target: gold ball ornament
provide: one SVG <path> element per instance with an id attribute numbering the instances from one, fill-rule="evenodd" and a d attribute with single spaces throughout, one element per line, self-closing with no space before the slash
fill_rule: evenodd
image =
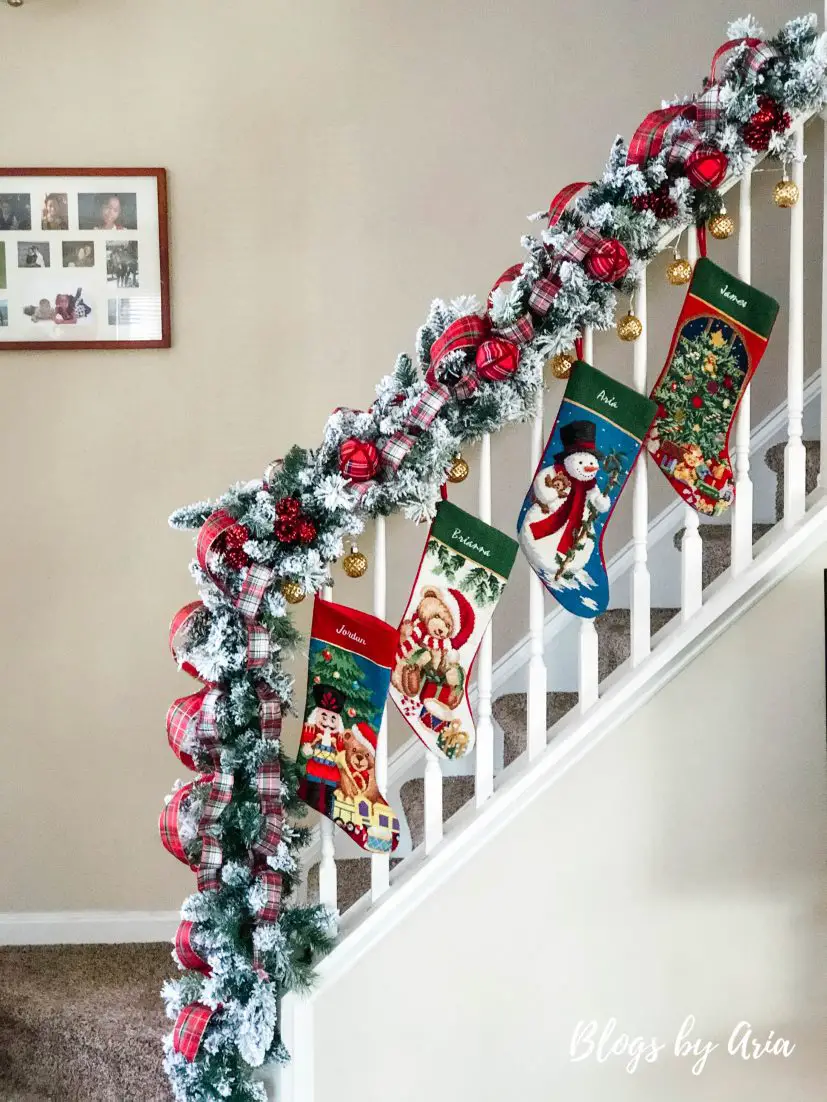
<path id="1" fill-rule="evenodd" d="M 800 193 L 797 185 L 793 180 L 785 179 L 778 182 L 775 186 L 773 193 L 773 197 L 777 206 L 781 208 L 791 208 L 797 203 L 800 197 Z"/>
<path id="2" fill-rule="evenodd" d="M 291 581 L 284 581 L 281 585 L 281 592 L 285 599 L 290 604 L 297 604 L 304 600 L 305 596 L 304 590 L 299 583 Z"/>
<path id="3" fill-rule="evenodd" d="M 710 217 L 707 224 L 710 233 L 715 239 L 722 240 L 731 237 L 735 230 L 735 225 L 733 219 L 725 212 L 721 212 Z"/>
<path id="4" fill-rule="evenodd" d="M 461 483 L 467 478 L 470 472 L 470 467 L 466 460 L 458 453 L 453 459 L 452 463 L 447 472 L 448 481 L 452 483 Z"/>
<path id="5" fill-rule="evenodd" d="M 638 339 L 643 333 L 643 325 L 639 318 L 630 312 L 618 320 L 616 328 L 618 336 L 622 341 L 628 342 L 632 342 Z"/>
<path id="6" fill-rule="evenodd" d="M 692 276 L 693 268 L 689 260 L 677 257 L 667 266 L 666 273 L 667 279 L 670 285 L 676 286 L 683 285 L 689 282 Z"/>
<path id="7" fill-rule="evenodd" d="M 557 354 L 551 358 L 550 363 L 552 375 L 558 379 L 564 380 L 568 378 L 570 374 L 575 361 L 573 355 L 569 352 L 563 352 Z"/>
<path id="8" fill-rule="evenodd" d="M 356 545 L 352 545 L 351 551 L 343 560 L 343 567 L 347 576 L 353 578 L 360 578 L 365 574 L 368 568 L 368 562 L 367 558 L 363 553 L 359 551 Z"/>

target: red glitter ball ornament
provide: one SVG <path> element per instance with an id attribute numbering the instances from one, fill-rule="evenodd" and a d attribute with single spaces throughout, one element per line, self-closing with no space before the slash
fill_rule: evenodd
<path id="1" fill-rule="evenodd" d="M 724 386 L 729 390 L 733 389 L 734 385 L 734 381 L 731 376 L 726 375 L 723 381 Z"/>
<path id="2" fill-rule="evenodd" d="M 307 518 L 303 518 L 298 522 L 297 531 L 299 540 L 303 543 L 311 543 L 316 538 L 317 532 L 315 524 Z"/>
<path id="3" fill-rule="evenodd" d="M 758 123 L 750 121 L 744 128 L 743 135 L 745 143 L 747 146 L 755 151 L 764 151 L 768 149 L 772 129 L 770 125 L 765 123 Z"/>
<path id="4" fill-rule="evenodd" d="M 601 282 L 614 283 L 621 279 L 629 269 L 630 263 L 627 251 L 621 242 L 615 239 L 608 239 L 595 246 L 587 256 L 585 266 L 588 273 L 592 278 Z"/>
<path id="5" fill-rule="evenodd" d="M 283 543 L 292 543 L 298 538 L 298 526 L 295 518 L 284 516 L 276 521 L 274 532 L 277 539 Z"/>
<path id="6" fill-rule="evenodd" d="M 332 654 L 329 650 L 325 650 L 321 653 L 323 658 L 326 662 L 330 662 L 332 658 Z"/>
<path id="7" fill-rule="evenodd" d="M 294 520 L 298 518 L 301 511 L 301 505 L 297 498 L 290 497 L 284 497 L 277 502 L 276 507 L 276 512 L 279 517 Z"/>
<path id="8" fill-rule="evenodd" d="M 725 153 L 711 147 L 702 146 L 691 153 L 687 159 L 685 166 L 687 179 L 693 188 L 715 188 L 724 180 L 728 166 L 728 159 Z"/>
<path id="9" fill-rule="evenodd" d="M 691 404 L 694 409 L 698 409 L 702 408 L 703 404 L 703 400 L 701 396 L 696 395 L 691 398 Z"/>

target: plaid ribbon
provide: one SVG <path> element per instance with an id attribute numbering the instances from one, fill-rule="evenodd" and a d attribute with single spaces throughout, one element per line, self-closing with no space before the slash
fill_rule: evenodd
<path id="1" fill-rule="evenodd" d="M 546 277 L 542 277 L 534 283 L 529 299 L 529 308 L 540 317 L 545 316 L 550 309 L 557 294 L 563 285 L 557 274 Z"/>
<path id="2" fill-rule="evenodd" d="M 207 975 L 211 974 L 211 969 L 208 963 L 201 957 L 192 944 L 192 935 L 195 923 L 185 920 L 180 923 L 176 932 L 174 943 L 175 950 L 179 961 L 183 968 L 202 972 Z"/>
<path id="3" fill-rule="evenodd" d="M 278 739 L 281 733 L 282 721 L 281 703 L 275 692 L 267 686 L 260 683 L 255 687 L 259 703 L 259 716 L 260 730 L 263 737 L 267 739 Z"/>
<path id="4" fill-rule="evenodd" d="M 745 56 L 747 70 L 756 75 L 767 62 L 778 55 L 776 49 L 758 39 L 748 38 L 727 42 L 718 49 L 712 59 L 709 83 L 704 92 L 691 103 L 675 105 L 650 112 L 636 130 L 630 142 L 626 164 L 641 165 L 660 154 L 667 130 L 677 118 L 683 117 L 703 132 L 716 129 L 722 114 L 720 102 L 721 87 L 720 80 L 724 70 L 721 64 L 732 51 L 744 45 L 748 46 Z M 667 157 L 671 166 L 682 164 L 692 152 L 703 143 L 701 139 L 682 132 L 677 136 Z"/>
<path id="5" fill-rule="evenodd" d="M 232 774 L 217 772 L 202 775 L 195 780 L 184 785 L 176 791 L 163 809 L 159 818 L 159 831 L 162 843 L 167 850 L 180 861 L 194 869 L 196 865 L 190 860 L 181 837 L 180 820 L 184 802 L 190 795 L 195 786 L 209 783 L 211 787 L 199 821 L 198 834 L 202 841 L 201 858 L 198 867 L 198 890 L 205 890 L 209 887 L 218 887 L 222 855 L 220 843 L 208 833 L 208 829 L 216 823 L 231 797 L 234 779 Z"/>
<path id="6" fill-rule="evenodd" d="M 529 308 L 536 314 L 541 317 L 547 314 L 562 286 L 558 270 L 563 262 L 582 263 L 590 253 L 603 239 L 597 231 L 589 227 L 581 227 L 573 232 L 552 257 L 550 274 L 536 281 L 529 296 Z M 585 182 L 576 182 L 563 187 L 551 201 L 547 215 L 549 229 L 557 224 L 566 208 L 575 196 L 585 187 L 590 185 Z"/>
<path id="7" fill-rule="evenodd" d="M 568 185 L 561 189 L 551 201 L 547 215 L 549 227 L 555 225 L 570 202 L 582 188 L 589 186 L 587 182 L 576 182 Z"/>
<path id="8" fill-rule="evenodd" d="M 189 769 L 197 772 L 197 767 L 190 753 L 185 749 L 186 745 L 193 745 L 192 729 L 200 714 L 205 694 L 209 691 L 206 686 L 196 693 L 176 699 L 168 710 L 166 718 L 166 728 L 170 747 L 178 759 Z"/>
<path id="9" fill-rule="evenodd" d="M 188 797 L 196 782 L 192 781 L 184 785 L 176 791 L 162 810 L 159 819 L 159 831 L 162 843 L 167 850 L 182 863 L 192 867 L 180 837 L 179 819 L 183 802 Z"/>
<path id="10" fill-rule="evenodd" d="M 173 1031 L 173 1048 L 175 1052 L 181 1054 L 190 1062 L 194 1061 L 197 1054 L 206 1029 L 215 1012 L 205 1005 L 200 1003 L 192 1003 L 182 1009 L 178 1014 Z"/>
<path id="11" fill-rule="evenodd" d="M 282 889 L 282 878 L 280 874 L 270 869 L 264 869 L 258 875 L 258 882 L 264 889 L 264 900 L 256 913 L 257 919 L 261 922 L 276 922 L 279 918 Z"/>
<path id="12" fill-rule="evenodd" d="M 203 680 L 193 665 L 187 661 L 179 659 L 177 644 L 180 636 L 185 636 L 194 618 L 204 607 L 203 603 L 199 600 L 190 603 L 179 610 L 172 619 L 169 630 L 169 648 L 179 668 L 191 676 L 199 680 Z"/>
<path id="13" fill-rule="evenodd" d="M 232 602 L 252 632 L 251 624 L 257 616 L 264 596 L 272 581 L 274 573 L 272 569 L 261 564 L 253 563 L 248 567 L 239 592 Z M 200 566 L 223 592 L 227 592 L 225 584 L 211 569 L 212 561 L 211 555 L 217 542 L 223 538 L 230 529 L 238 526 L 238 522 L 224 510 L 218 510 L 209 516 L 199 530 L 196 545 L 196 556 Z M 251 663 L 251 658 L 260 657 L 263 651 L 261 642 L 248 641 L 248 667 L 262 666 L 270 653 L 265 653 L 262 660 Z M 267 632 L 259 625 L 261 631 Z"/>

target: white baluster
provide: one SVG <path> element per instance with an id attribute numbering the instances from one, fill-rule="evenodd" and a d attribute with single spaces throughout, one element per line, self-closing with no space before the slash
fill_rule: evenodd
<path id="1" fill-rule="evenodd" d="M 579 634 L 578 661 L 578 700 L 580 713 L 584 712 L 598 700 L 599 691 L 598 664 L 599 653 L 598 646 L 598 637 L 594 620 L 583 618 L 580 623 Z"/>
<path id="2" fill-rule="evenodd" d="M 530 760 L 536 757 L 546 746 L 546 711 L 547 673 L 544 654 L 544 625 L 545 589 L 537 575 L 531 570 L 529 580 L 529 617 L 530 655 L 528 675 L 527 719 L 527 752 Z M 531 429 L 531 450 L 530 457 L 532 482 L 541 458 L 544 444 L 543 391 L 543 381 L 541 376 L 537 410 Z"/>
<path id="3" fill-rule="evenodd" d="M 386 568 L 386 519 L 381 515 L 376 517 L 374 533 L 373 592 L 373 611 L 376 616 L 384 620 L 386 616 L 387 573 Z M 375 759 L 375 771 L 376 781 L 380 791 L 387 797 L 388 773 L 388 720 L 386 707 L 383 711 L 378 735 Z M 390 858 L 388 854 L 374 854 L 371 858 L 371 901 L 375 902 L 389 889 Z"/>
<path id="4" fill-rule="evenodd" d="M 319 819 L 320 839 L 319 886 L 319 896 L 320 902 L 327 905 L 331 910 L 338 912 L 337 893 L 337 871 L 335 861 L 334 825 L 329 819 L 320 815 Z M 332 600 L 332 586 L 325 586 L 323 592 L 323 599 L 327 601 Z"/>
<path id="5" fill-rule="evenodd" d="M 700 533 L 698 512 L 686 504 L 683 508 L 683 525 L 684 529 L 681 547 L 681 618 L 685 621 L 702 606 L 702 596 L 703 588 L 702 577 L 703 545 Z M 689 229 L 687 255 L 693 267 L 698 259 L 698 245 L 695 227 Z"/>
<path id="6" fill-rule="evenodd" d="M 803 320 L 803 202 L 803 132 L 799 125 L 794 137 L 794 152 L 796 159 L 792 166 L 791 177 L 798 186 L 800 194 L 798 202 L 791 208 L 789 298 L 788 372 L 788 439 L 784 455 L 784 525 L 791 526 L 803 516 L 805 508 L 806 478 L 806 450 L 803 443 L 803 387 L 804 365 Z"/>
<path id="7" fill-rule="evenodd" d="M 492 626 L 490 621 L 482 638 L 477 664 L 478 708 L 475 751 L 476 757 L 475 798 L 476 806 L 481 806 L 493 793 L 494 763 L 494 736 L 492 718 L 492 679 L 493 657 Z M 491 455 L 490 434 L 483 434 L 479 459 L 478 508 L 479 518 L 486 524 L 491 524 Z"/>
<path id="8" fill-rule="evenodd" d="M 440 760 L 437 755 L 430 751 L 426 751 L 426 761 L 424 773 L 423 799 L 424 803 L 424 834 L 426 854 L 430 854 L 442 839 L 443 835 L 443 780 Z"/>
<path id="9" fill-rule="evenodd" d="M 634 560 L 631 590 L 631 662 L 635 666 L 650 653 L 650 614 L 651 586 L 647 560 L 648 520 L 648 483 L 644 449 L 635 463 L 633 501 L 633 536 Z M 648 339 L 646 269 L 642 270 L 636 296 L 636 312 L 643 325 L 643 333 L 634 344 L 633 373 L 633 385 L 640 394 L 647 394 L 647 343 Z"/>
<path id="10" fill-rule="evenodd" d="M 752 560 L 753 492 L 753 486 L 750 476 L 751 386 L 747 386 L 742 395 L 735 427 L 735 501 L 732 508 L 731 551 L 731 572 L 733 577 L 739 574 Z M 738 277 L 748 284 L 751 280 L 751 195 L 752 173 L 750 168 L 741 179 L 740 188 L 738 238 Z"/>
<path id="11" fill-rule="evenodd" d="M 823 489 L 827 488 L 827 380 L 825 380 L 825 365 L 827 365 L 827 112 L 822 115 L 824 122 L 822 134 L 823 144 L 823 183 L 822 206 L 822 274 L 821 285 L 822 289 L 821 322 L 821 371 L 820 416 L 820 461 L 819 486 Z M 825 9 L 825 26 L 827 26 L 827 3 Z"/>
<path id="12" fill-rule="evenodd" d="M 593 345 L 593 331 L 592 327 L 588 326 L 584 328 L 583 339 L 583 360 L 588 363 L 593 365 L 593 358 L 594 354 Z"/>

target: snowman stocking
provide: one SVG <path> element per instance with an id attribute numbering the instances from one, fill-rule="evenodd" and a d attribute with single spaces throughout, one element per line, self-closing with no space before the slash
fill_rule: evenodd
<path id="1" fill-rule="evenodd" d="M 516 555 L 517 545 L 511 538 L 444 500 L 439 505 L 399 631 L 392 675 L 390 694 L 406 721 L 429 749 L 447 758 L 458 758 L 472 751 L 475 741 L 475 727 L 467 696 L 471 669 L 483 635 L 504 588 Z"/>
<path id="2" fill-rule="evenodd" d="M 573 366 L 557 418 L 517 521 L 520 544 L 530 564 L 550 592 L 569 612 L 591 619 L 604 611 L 608 605 L 609 591 L 602 546 L 606 526 L 658 407 L 652 401 L 580 360 Z"/>
<path id="3" fill-rule="evenodd" d="M 361 848 L 374 853 L 391 852 L 398 845 L 399 821 L 378 788 L 374 769 L 378 734 L 387 697 L 390 673 L 398 636 L 395 628 L 374 616 L 317 599 L 314 607 L 308 666 L 308 690 L 298 760 L 303 772 L 297 793 L 306 803 L 341 827 Z"/>
<path id="4" fill-rule="evenodd" d="M 771 297 L 731 276 L 704 257 L 699 259 L 677 324 L 666 364 L 651 395 L 658 403 L 657 417 L 647 440 L 647 450 L 684 501 L 702 514 L 716 515 L 726 510 L 735 498 L 729 451 L 729 435 L 742 395 L 764 353 L 779 307 Z"/>

